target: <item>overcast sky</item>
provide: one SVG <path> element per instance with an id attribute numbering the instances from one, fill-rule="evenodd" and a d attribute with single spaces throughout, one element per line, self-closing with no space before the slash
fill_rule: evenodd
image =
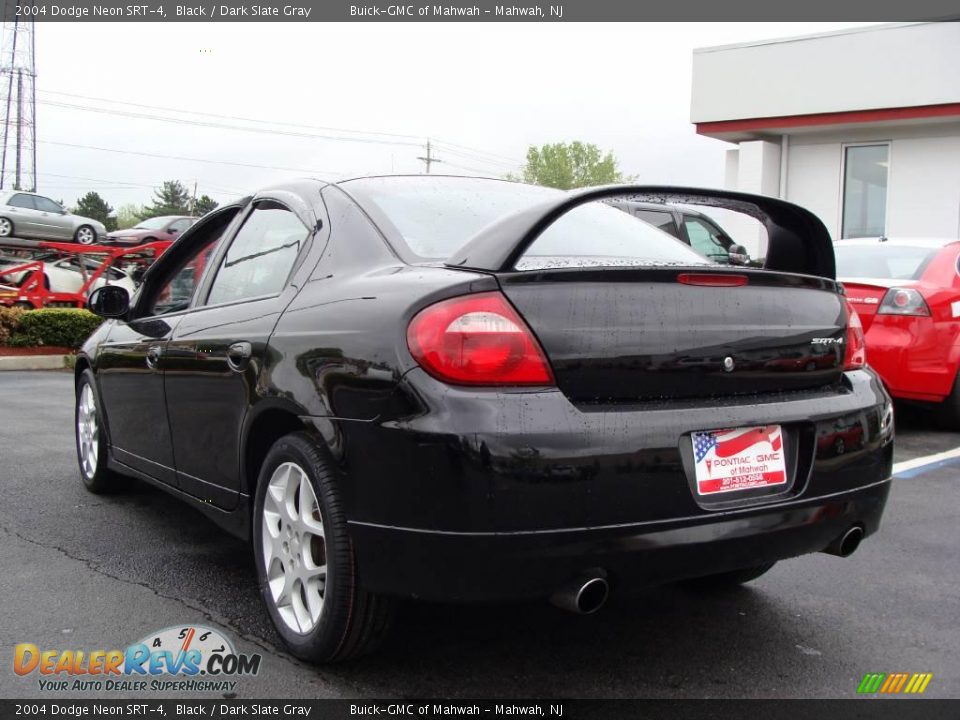
<path id="1" fill-rule="evenodd" d="M 693 48 L 841 29 L 856 23 L 552 24 L 359 24 L 194 24 L 44 23 L 36 25 L 38 169 L 38 191 L 71 204 L 88 189 L 96 189 L 114 206 L 149 202 L 152 187 L 167 179 L 178 179 L 221 202 L 282 179 L 307 175 L 333 176 L 397 172 L 422 172 L 423 143 L 428 136 L 438 143 L 435 155 L 445 162 L 433 172 L 500 175 L 520 166 L 528 145 L 579 139 L 613 151 L 626 172 L 645 182 L 721 186 L 725 143 L 697 136 L 689 121 L 691 57 Z M 263 166 L 255 168 L 78 148 L 54 143 Z M 210 125 L 247 126 L 287 133 L 249 132 Z M 199 124 L 176 124 L 135 115 L 187 119 Z M 290 133 L 361 139 L 365 142 L 295 136 Z M 257 124 L 213 115 L 263 120 Z"/>

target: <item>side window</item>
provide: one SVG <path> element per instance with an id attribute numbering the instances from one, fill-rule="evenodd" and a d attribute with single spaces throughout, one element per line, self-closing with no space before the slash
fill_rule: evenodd
<path id="1" fill-rule="evenodd" d="M 208 305 L 224 303 L 277 294 L 282 290 L 302 244 L 308 236 L 308 230 L 295 214 L 279 203 L 272 201 L 258 201 L 238 232 L 227 251 L 213 281 L 207 301 Z"/>
<path id="2" fill-rule="evenodd" d="M 192 221 L 188 219 L 182 219 L 171 223 L 167 230 L 170 232 L 176 232 L 181 233 L 189 227 L 192 223 Z"/>
<path id="3" fill-rule="evenodd" d="M 646 210 L 635 210 L 634 213 L 639 219 L 675 237 L 678 237 L 677 228 L 671 213 Z"/>
<path id="4" fill-rule="evenodd" d="M 198 285 L 211 256 L 228 226 L 240 210 L 235 206 L 217 211 L 217 215 L 209 219 L 191 244 L 192 252 L 176 266 L 158 278 L 150 278 L 143 287 L 138 302 L 137 316 L 144 317 L 168 314 L 189 308 Z"/>
<path id="5" fill-rule="evenodd" d="M 22 194 L 14 194 L 9 200 L 7 204 L 11 206 L 29 209 L 35 209 L 35 205 L 32 196 L 20 193 Z"/>
<path id="6" fill-rule="evenodd" d="M 701 254 L 713 260 L 720 262 L 729 262 L 729 254 L 715 232 L 709 227 L 698 219 L 693 217 L 684 217 L 684 224 L 692 247 Z"/>
<path id="7" fill-rule="evenodd" d="M 50 212 L 60 214 L 63 210 L 61 206 L 55 202 L 47 198 L 38 196 L 34 196 L 33 199 L 38 210 L 45 212 Z"/>

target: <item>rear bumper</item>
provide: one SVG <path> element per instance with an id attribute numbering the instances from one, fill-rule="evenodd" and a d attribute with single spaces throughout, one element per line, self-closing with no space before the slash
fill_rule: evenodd
<path id="1" fill-rule="evenodd" d="M 543 597 L 586 570 L 603 569 L 615 584 L 653 584 L 751 566 L 823 549 L 852 525 L 861 525 L 868 535 L 877 530 L 889 489 L 894 439 L 890 399 L 872 371 L 847 372 L 840 387 L 774 397 L 732 398 L 710 402 L 678 401 L 611 407 L 577 407 L 557 390 L 511 392 L 448 387 L 414 369 L 404 378 L 410 395 L 404 404 L 419 406 L 400 420 L 340 421 L 331 446 L 345 470 L 344 497 L 362 584 L 376 592 L 441 600 L 476 601 Z M 698 498 L 690 477 L 691 431 L 782 424 L 790 483 L 762 497 L 740 494 L 710 503 Z M 856 442 L 835 441 L 856 436 Z"/>
<path id="2" fill-rule="evenodd" d="M 956 331 L 950 323 L 935 322 L 931 317 L 895 316 L 875 316 L 865 334 L 868 363 L 880 376 L 892 396 L 899 399 L 938 403 L 943 401 L 951 392 L 957 373 L 957 342 Z"/>
<path id="3" fill-rule="evenodd" d="M 351 527 L 363 583 L 375 592 L 441 601 L 492 602 L 548 597 L 573 579 L 597 572 L 606 576 L 612 587 L 641 587 L 749 567 L 820 551 L 854 525 L 860 525 L 868 536 L 877 530 L 892 482 L 888 479 L 866 487 L 836 495 L 749 510 L 716 513 L 707 520 L 699 518 L 590 529 L 499 534 L 430 532 L 353 523 Z"/>

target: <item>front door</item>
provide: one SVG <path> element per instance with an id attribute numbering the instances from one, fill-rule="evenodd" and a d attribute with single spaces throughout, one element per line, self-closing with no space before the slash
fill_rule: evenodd
<path id="1" fill-rule="evenodd" d="M 294 264 L 309 235 L 308 225 L 283 203 L 272 199 L 258 199 L 253 203 L 231 241 L 219 250 L 201 291 L 206 297 L 177 326 L 169 345 L 165 389 L 179 485 L 184 491 L 228 510 L 239 500 L 241 436 L 245 416 L 257 393 L 257 381 L 266 356 L 269 338 L 282 311 L 294 297 L 297 289 L 288 282 Z"/>

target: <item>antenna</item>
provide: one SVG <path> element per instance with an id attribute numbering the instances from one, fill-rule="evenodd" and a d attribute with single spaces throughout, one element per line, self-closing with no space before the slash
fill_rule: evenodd
<path id="1" fill-rule="evenodd" d="M 36 191 L 36 122 L 34 21 L 23 19 L 17 12 L 21 5 L 20 0 L 3 0 L 2 17 L 2 44 L 0 50 L 0 107 L 4 113 L 0 159 L 0 189 L 7 188 L 31 191 Z"/>

